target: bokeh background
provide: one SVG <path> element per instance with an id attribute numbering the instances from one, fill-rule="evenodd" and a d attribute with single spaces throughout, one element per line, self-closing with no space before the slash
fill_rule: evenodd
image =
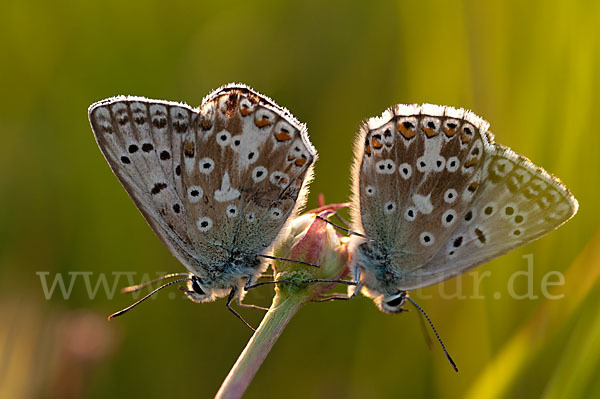
<path id="1" fill-rule="evenodd" d="M 87 118 L 88 104 L 111 95 L 128 94 L 183 101 L 196 106 L 210 90 L 232 81 L 243 82 L 268 95 L 308 124 L 311 139 L 320 154 L 308 207 L 316 206 L 316 193 L 324 193 L 329 203 L 348 200 L 352 141 L 360 120 L 380 113 L 394 103 L 430 102 L 467 107 L 489 120 L 497 139 L 560 177 L 580 200 L 580 212 L 571 222 L 538 241 L 477 269 L 492 274 L 481 281 L 477 298 L 461 299 L 450 294 L 460 287 L 464 296 L 474 296 L 473 275 L 415 294 L 434 321 L 461 370 L 455 375 L 437 345 L 428 351 L 416 313 L 384 315 L 365 297 L 346 303 L 309 304 L 293 319 L 247 391 L 247 398 L 536 397 L 600 397 L 600 286 L 596 283 L 600 273 L 600 137 L 596 127 L 600 103 L 600 3 L 596 1 L 387 1 L 221 2 L 151 1 L 53 2 L 8 0 L 0 3 L 0 206 L 0 397 L 211 397 L 251 335 L 225 308 L 224 301 L 198 305 L 165 291 L 124 317 L 107 323 L 104 316 L 131 303 L 132 297 L 117 293 L 127 282 L 124 276 L 117 282 L 117 292 L 111 299 L 102 288 L 90 299 L 82 274 L 75 278 L 68 300 L 57 291 L 47 301 L 38 272 L 46 272 L 49 285 L 59 272 L 68 287 L 73 272 L 87 272 L 93 289 L 101 272 L 106 274 L 112 290 L 115 272 L 135 272 L 134 277 L 185 270 L 158 241 L 108 167 L 94 141 Z M 514 299 L 506 293 L 511 274 L 528 268 L 524 255 L 533 255 L 532 288 L 538 299 Z M 565 274 L 565 285 L 551 291 L 565 297 L 554 301 L 541 295 L 541 278 L 551 270 Z M 249 301 L 268 305 L 273 292 L 268 288 L 251 293 Z M 527 292 L 527 279 L 515 279 L 515 291 Z M 257 326 L 261 312 L 245 311 L 246 318 Z"/>

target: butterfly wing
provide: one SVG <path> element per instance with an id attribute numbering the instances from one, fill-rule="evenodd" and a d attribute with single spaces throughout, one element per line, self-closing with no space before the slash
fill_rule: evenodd
<path id="1" fill-rule="evenodd" d="M 180 173 L 183 137 L 192 130 L 191 126 L 197 115 L 198 111 L 184 104 L 146 99 L 141 97 L 130 97 L 120 96 L 94 103 L 89 109 L 89 119 L 97 142 L 109 165 L 156 234 L 176 257 L 189 268 L 195 268 L 205 259 L 194 250 L 194 245 L 186 227 L 189 212 L 182 206 L 183 191 Z"/>
<path id="2" fill-rule="evenodd" d="M 306 128 L 286 110 L 278 106 L 271 100 L 252 91 L 246 87 L 237 85 L 223 88 L 210 95 L 201 108 L 194 134 L 188 135 L 183 144 L 184 150 L 183 185 L 187 193 L 185 205 L 190 207 L 195 225 L 193 231 L 198 240 L 208 241 L 226 249 L 229 254 L 239 253 L 252 257 L 272 245 L 285 223 L 304 204 L 306 183 L 311 175 L 312 166 L 317 156 L 307 136 Z M 195 189 L 204 192 L 201 201 L 191 195 Z M 193 203 L 201 203 L 203 207 L 194 207 Z M 185 148 L 191 149 L 187 154 Z"/>
<path id="3" fill-rule="evenodd" d="M 233 257 L 244 255 L 251 258 L 273 243 L 286 221 L 304 201 L 304 187 L 317 155 L 307 137 L 306 129 L 287 112 L 265 97 L 242 85 L 229 85 L 209 94 L 198 111 L 184 104 L 152 100 L 136 97 L 116 97 L 91 105 L 89 117 L 97 141 L 110 166 L 157 235 L 186 267 L 200 277 L 206 276 L 208 270 L 223 269 Z"/>
<path id="4" fill-rule="evenodd" d="M 408 282 L 409 288 L 415 288 L 434 284 L 458 275 L 479 265 L 528 243 L 554 230 L 571 218 L 577 212 L 578 204 L 567 188 L 556 178 L 524 157 L 503 146 L 495 144 L 487 148 L 481 184 L 468 211 L 462 218 L 450 237 L 431 260 L 412 273 Z"/>
<path id="5" fill-rule="evenodd" d="M 361 128 L 356 144 L 354 170 L 353 227 L 373 239 L 382 250 L 382 255 L 390 260 L 385 263 L 399 276 L 405 276 L 437 252 L 449 237 L 456 224 L 465 214 L 481 180 L 483 148 L 489 140 L 484 133 L 488 125 L 473 114 L 464 110 L 426 104 L 422 106 L 408 105 L 397 105 L 387 110 L 381 117 L 368 120 Z"/>

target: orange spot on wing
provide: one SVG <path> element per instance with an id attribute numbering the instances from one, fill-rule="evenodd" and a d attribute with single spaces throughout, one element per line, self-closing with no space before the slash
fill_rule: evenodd
<path id="1" fill-rule="evenodd" d="M 263 117 L 261 120 L 255 120 L 255 125 L 261 128 L 263 127 L 272 125 L 272 122 L 268 119 Z"/>
<path id="2" fill-rule="evenodd" d="M 428 138 L 430 138 L 435 136 L 439 133 L 434 130 L 435 129 L 427 128 L 423 128 L 424 131 Z"/>
<path id="3" fill-rule="evenodd" d="M 469 167 L 477 165 L 479 161 L 479 158 L 472 158 L 469 160 L 464 164 L 465 168 L 469 168 Z"/>
<path id="4" fill-rule="evenodd" d="M 305 165 L 307 161 L 307 159 L 303 158 L 298 158 L 297 160 L 296 158 L 295 164 L 296 166 L 301 167 Z"/>
<path id="5" fill-rule="evenodd" d="M 276 140 L 280 142 L 289 140 L 291 139 L 291 135 L 287 132 L 283 130 L 278 133 L 275 134 L 275 136 Z"/>
<path id="6" fill-rule="evenodd" d="M 478 186 L 479 186 L 479 182 L 473 181 L 468 187 L 468 191 L 471 192 L 475 192 Z"/>
<path id="7" fill-rule="evenodd" d="M 374 137 L 372 137 L 372 142 L 373 148 L 378 149 L 382 148 L 383 144 Z"/>
<path id="8" fill-rule="evenodd" d="M 246 116 L 250 114 L 252 111 L 251 112 L 250 108 L 246 108 L 242 107 L 241 109 L 240 107 L 240 112 L 242 116 Z"/>
<path id="9" fill-rule="evenodd" d="M 365 153 L 369 156 L 371 156 L 371 146 L 367 143 L 365 146 Z"/>
<path id="10" fill-rule="evenodd" d="M 461 140 L 462 144 L 465 144 L 469 142 L 470 140 L 470 138 L 466 135 L 464 131 L 462 132 L 461 133 Z"/>
<path id="11" fill-rule="evenodd" d="M 445 133 L 448 137 L 452 137 L 457 133 L 458 129 L 456 128 L 452 129 L 448 128 L 443 128 L 443 129 Z"/>
<path id="12" fill-rule="evenodd" d="M 184 154 L 188 157 L 193 157 L 194 155 L 194 142 L 188 141 L 184 143 Z"/>
<path id="13" fill-rule="evenodd" d="M 405 139 L 411 139 L 416 135 L 416 131 L 413 129 L 409 129 L 404 126 L 403 123 L 399 123 L 397 126 L 397 128 L 398 130 Z"/>

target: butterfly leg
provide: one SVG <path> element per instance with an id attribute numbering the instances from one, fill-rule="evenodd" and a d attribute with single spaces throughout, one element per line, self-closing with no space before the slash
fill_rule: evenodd
<path id="1" fill-rule="evenodd" d="M 246 304 L 240 301 L 238 304 L 241 307 L 255 309 L 261 310 L 264 311 L 268 311 L 269 309 L 270 308 L 260 306 L 258 305 L 250 304 Z"/>
<path id="2" fill-rule="evenodd" d="M 250 284 L 254 282 L 253 281 L 249 279 L 245 285 L 244 288 L 245 291 L 259 287 L 264 285 L 273 284 L 286 283 L 291 284 L 297 287 L 300 287 L 300 284 L 290 280 L 276 280 L 261 282 L 253 284 Z"/>
<path id="3" fill-rule="evenodd" d="M 244 286 L 244 292 L 261 286 L 270 284 L 287 283 L 300 287 L 300 284 L 289 280 L 279 280 L 267 281 L 258 283 L 254 283 L 256 279 L 249 278 Z M 257 305 L 241 303 L 243 302 L 239 301 L 238 300 L 238 304 L 242 307 L 257 309 L 261 310 L 268 311 L 268 308 L 262 307 Z"/>
<path id="4" fill-rule="evenodd" d="M 312 302 L 323 302 L 335 300 L 350 300 L 354 298 L 360 290 L 362 288 L 362 284 L 359 284 L 351 295 L 341 295 L 333 294 L 325 296 L 322 296 L 318 299 L 312 300 Z"/>
<path id="5" fill-rule="evenodd" d="M 231 307 L 231 303 L 235 296 L 236 292 L 236 288 L 232 288 L 227 299 L 226 306 L 229 311 L 230 311 L 240 320 L 249 328 L 253 331 L 256 331 L 249 323 L 245 321 L 242 317 L 236 310 Z"/>
<path id="6" fill-rule="evenodd" d="M 360 291 L 363 285 L 360 280 L 361 273 L 360 268 L 357 267 L 355 271 L 354 281 L 340 280 L 314 279 L 302 281 L 306 283 L 309 282 L 335 282 L 351 286 L 355 286 L 354 292 L 350 295 L 343 295 L 333 294 L 325 296 L 322 296 L 318 299 L 312 300 L 312 302 L 322 302 L 334 300 L 349 300 L 354 298 Z"/>
<path id="7" fill-rule="evenodd" d="M 303 280 L 302 283 L 312 283 L 325 282 L 338 283 L 347 285 L 352 286 L 357 286 L 357 290 L 356 288 L 354 292 L 359 291 L 359 286 L 361 286 L 360 281 L 361 272 L 359 267 L 357 267 L 355 271 L 354 280 L 352 281 L 337 279 L 313 279 Z M 353 296 L 355 295 L 354 293 Z"/>

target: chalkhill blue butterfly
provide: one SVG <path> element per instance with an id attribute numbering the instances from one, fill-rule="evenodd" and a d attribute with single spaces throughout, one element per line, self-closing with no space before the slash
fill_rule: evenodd
<path id="1" fill-rule="evenodd" d="M 294 216 L 303 205 L 317 154 L 309 140 L 306 128 L 285 109 L 277 105 L 270 99 L 241 84 L 230 84 L 214 91 L 205 98 L 198 109 L 181 103 L 122 96 L 110 98 L 93 104 L 89 109 L 89 118 L 97 143 L 113 171 L 153 230 L 172 253 L 191 273 L 175 273 L 164 277 L 186 276 L 167 285 L 187 281 L 185 292 L 192 301 L 205 302 L 228 295 L 227 307 L 239 317 L 229 304 L 235 298 L 241 306 L 244 292 L 252 286 L 267 266 L 264 261 L 287 221 Z M 134 286 L 128 291 L 135 291 L 143 286 Z M 121 314 L 130 307 L 112 316 Z"/>
<path id="2" fill-rule="evenodd" d="M 349 246 L 352 281 L 339 281 L 349 285 L 349 296 L 331 295 L 320 300 L 351 299 L 361 292 L 372 299 L 382 312 L 398 313 L 403 311 L 407 299 L 426 317 L 454 369 L 458 371 L 431 321 L 423 309 L 408 296 L 408 290 L 429 286 L 454 277 L 536 239 L 562 225 L 577 212 L 578 202 L 558 179 L 507 147 L 495 143 L 493 135 L 488 131 L 489 124 L 471 112 L 453 107 L 424 104 L 420 106 L 400 104 L 389 108 L 379 117 L 370 118 L 360 126 L 356 140 L 352 170 L 353 188 L 351 207 L 352 231 L 336 225 L 352 234 Z M 330 281 L 334 280 L 313 279 L 306 282 Z"/>
<path id="3" fill-rule="evenodd" d="M 395 105 L 378 117 L 369 119 L 360 127 L 355 146 L 355 160 L 352 168 L 353 186 L 353 229 L 362 235 L 354 235 L 351 244 L 352 261 L 350 266 L 357 283 L 357 290 L 372 298 L 382 311 L 393 313 L 402 311 L 407 291 L 435 284 L 463 273 L 479 265 L 528 243 L 557 228 L 577 212 L 578 204 L 567 188 L 556 178 L 524 157 L 495 142 L 488 123 L 471 112 L 446 106 L 424 105 Z"/>

